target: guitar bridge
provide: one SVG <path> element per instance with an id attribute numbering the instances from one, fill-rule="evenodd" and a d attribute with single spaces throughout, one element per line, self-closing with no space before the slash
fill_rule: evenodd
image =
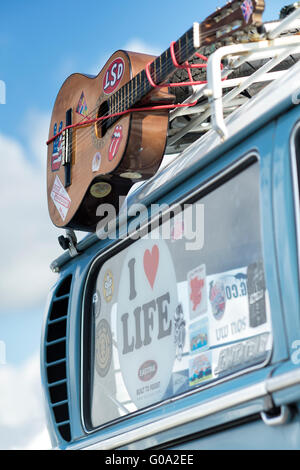
<path id="1" fill-rule="evenodd" d="M 71 186 L 71 174 L 72 152 L 72 129 L 65 129 L 62 134 L 62 164 L 65 168 L 65 187 Z M 66 113 L 66 127 L 72 125 L 72 109 L 69 109 Z"/>

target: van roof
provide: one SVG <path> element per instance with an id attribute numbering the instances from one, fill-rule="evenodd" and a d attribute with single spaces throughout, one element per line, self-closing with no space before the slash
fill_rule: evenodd
<path id="1" fill-rule="evenodd" d="M 217 132 L 212 129 L 188 147 L 168 164 L 162 168 L 150 179 L 141 184 L 128 196 L 127 207 L 142 202 L 146 205 L 158 199 L 187 178 L 221 156 L 247 137 L 290 108 L 296 106 L 293 97 L 300 97 L 300 81 L 294 78 L 300 75 L 300 61 L 287 71 L 283 76 L 272 82 L 247 102 L 227 117 L 225 121 L 228 131 L 228 139 L 222 142 Z M 82 252 L 100 240 L 95 233 L 88 235 L 78 243 L 78 250 Z M 51 264 L 51 269 L 56 272 L 72 258 L 67 250 Z"/>

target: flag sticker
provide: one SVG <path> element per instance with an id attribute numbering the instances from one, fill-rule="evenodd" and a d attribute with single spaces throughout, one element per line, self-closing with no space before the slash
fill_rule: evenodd
<path id="1" fill-rule="evenodd" d="M 250 18 L 253 13 L 253 7 L 252 0 L 246 0 L 242 3 L 241 7 L 244 18 L 247 24 L 249 22 Z"/>
<path id="2" fill-rule="evenodd" d="M 85 97 L 83 90 L 79 100 L 76 110 L 76 113 L 86 117 L 88 115 L 88 111 L 87 104 Z"/>

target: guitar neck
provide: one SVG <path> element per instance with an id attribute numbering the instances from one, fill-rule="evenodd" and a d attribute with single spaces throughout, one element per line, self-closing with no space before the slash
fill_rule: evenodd
<path id="1" fill-rule="evenodd" d="M 122 112 L 132 107 L 141 101 L 153 88 L 149 81 L 145 70 L 143 70 L 139 73 L 112 96 L 109 101 L 110 109 L 114 112 Z M 176 68 L 173 62 L 170 48 L 158 57 L 150 64 L 148 69 L 152 79 L 155 84 L 161 84 L 165 82 L 171 74 L 175 72 Z M 175 57 L 178 63 L 181 64 L 192 57 L 196 51 L 193 40 L 193 28 L 190 28 L 174 45 L 174 51 Z M 108 125 L 110 125 L 118 119 L 118 117 L 108 119 Z"/>
<path id="2" fill-rule="evenodd" d="M 194 27 L 190 28 L 174 45 L 173 51 L 178 64 L 182 64 L 186 61 L 192 58 L 195 53 L 199 49 L 204 51 L 208 49 L 212 52 L 211 47 L 213 44 L 213 49 L 227 43 L 227 41 L 235 42 L 244 39 L 248 39 L 248 34 L 251 29 L 252 40 L 255 40 L 255 35 L 256 28 L 262 24 L 262 15 L 265 5 L 264 0 L 233 0 L 226 4 L 223 8 L 219 9 L 200 24 L 199 30 L 205 33 L 199 36 L 201 47 L 195 48 L 194 43 Z M 109 110 L 113 113 L 123 112 L 137 105 L 153 88 L 147 76 L 146 70 L 143 70 L 132 79 L 109 98 Z M 164 84 L 170 76 L 175 72 L 176 66 L 172 58 L 171 49 L 169 48 L 149 65 L 148 69 L 154 84 Z M 107 120 L 106 126 L 108 127 L 119 118 L 115 117 Z M 257 33 L 256 39 L 259 40 L 259 33 Z"/>
<path id="3" fill-rule="evenodd" d="M 169 47 L 165 52 L 158 57 L 150 64 L 148 69 L 152 79 L 155 84 L 163 84 L 176 70 L 171 54 L 171 50 Z M 174 44 L 174 52 L 177 63 L 182 64 L 193 56 L 196 51 L 193 40 L 193 28 L 191 28 L 177 41 Z M 137 86 L 137 80 L 141 85 L 139 99 L 135 103 L 139 101 L 148 93 L 153 89 L 147 77 L 146 71 L 142 70 L 138 76 L 131 80 L 133 87 Z"/>

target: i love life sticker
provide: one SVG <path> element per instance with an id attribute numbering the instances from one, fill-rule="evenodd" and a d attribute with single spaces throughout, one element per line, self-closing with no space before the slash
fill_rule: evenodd
<path id="1" fill-rule="evenodd" d="M 174 316 L 178 303 L 176 278 L 172 260 L 168 247 L 163 240 L 141 240 L 130 247 L 123 264 L 119 285 L 117 315 L 117 339 L 119 359 L 124 383 L 132 400 L 138 408 L 144 407 L 162 399 L 170 381 L 175 357 L 174 324 Z"/>

